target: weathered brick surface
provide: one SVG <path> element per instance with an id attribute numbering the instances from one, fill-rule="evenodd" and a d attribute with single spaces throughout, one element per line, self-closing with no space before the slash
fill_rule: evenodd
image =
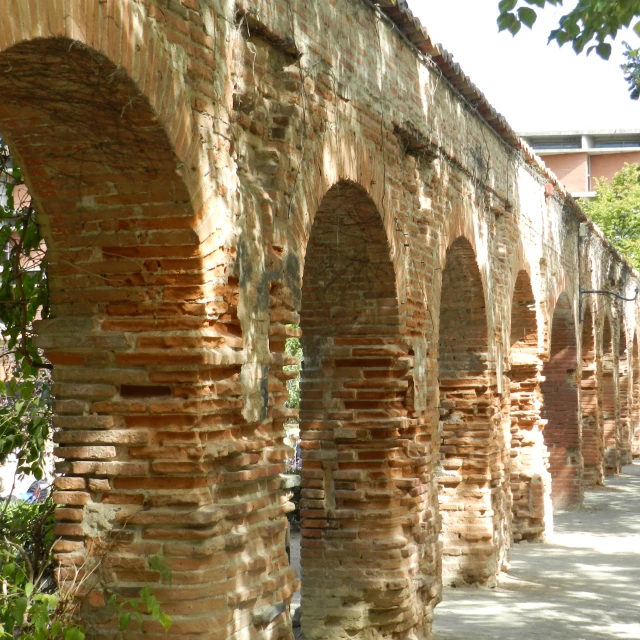
<path id="1" fill-rule="evenodd" d="M 549 499 L 562 506 L 579 502 L 585 484 L 597 483 L 630 455 L 640 453 L 636 306 L 590 295 L 582 299 L 584 322 L 579 324 L 578 290 L 611 288 L 630 297 L 636 287 L 635 276 L 448 58 L 394 2 L 271 0 L 118 0 L 7 0 L 0 5 L 0 129 L 24 167 L 50 253 L 52 318 L 40 324 L 40 344 L 53 363 L 60 478 L 55 495 L 61 540 L 55 550 L 65 579 L 96 553 L 106 530 L 120 528 L 104 574 L 126 595 L 150 583 L 174 621 L 170 635 L 189 639 L 292 638 L 288 604 L 299 585 L 285 553 L 287 499 L 279 475 L 285 468 L 284 423 L 296 413 L 287 408 L 285 338 L 301 334 L 306 356 L 302 378 L 303 510 L 302 592 L 304 632 L 308 638 L 427 638 L 443 581 L 493 583 L 513 540 L 540 538 L 553 522 Z M 171 586 L 148 564 L 152 554 L 162 553 L 174 575 Z M 97 591 L 87 601 L 86 621 L 100 622 L 103 599 Z M 156 637 L 159 627 L 145 620 L 144 635 Z M 110 626 L 96 626 L 94 636 L 111 635 Z"/>
<path id="2" fill-rule="evenodd" d="M 582 449 L 584 468 L 584 480 L 585 488 L 603 484 L 603 444 L 601 406 L 599 401 L 601 388 L 603 380 L 601 372 L 599 377 L 596 356 L 593 314 L 590 303 L 586 303 L 583 307 L 582 342 L 581 346 L 582 362 L 581 391 L 582 443 Z"/>
<path id="3" fill-rule="evenodd" d="M 557 302 L 554 310 L 551 331 L 549 360 L 545 363 L 542 372 L 544 379 L 541 385 L 543 400 L 542 418 L 546 421 L 544 432 L 544 440 L 549 453 L 549 467 L 552 480 L 551 496 L 554 507 L 563 507 L 581 504 L 584 490 L 583 473 L 582 435 L 580 428 L 578 396 L 579 373 L 577 359 L 576 327 L 570 301 L 566 294 L 562 293 Z"/>
<path id="4" fill-rule="evenodd" d="M 620 466 L 620 420 L 619 415 L 620 407 L 616 397 L 616 393 L 619 380 L 616 369 L 616 354 L 612 330 L 612 323 L 609 317 L 606 317 L 603 324 L 602 343 L 603 354 L 602 359 L 602 384 L 601 409 L 603 424 L 603 444 L 604 448 L 603 455 L 604 471 L 605 475 L 611 475 L 619 472 Z"/>
<path id="5" fill-rule="evenodd" d="M 540 370 L 541 366 L 536 302 L 528 273 L 524 270 L 519 272 L 514 288 L 511 312 L 510 343 L 510 415 L 511 421 L 510 482 L 513 504 L 512 536 L 515 541 L 542 538 L 551 521 L 550 502 L 551 478 L 549 473 L 548 450 L 545 443 L 540 413 L 543 399 L 540 387 Z"/>

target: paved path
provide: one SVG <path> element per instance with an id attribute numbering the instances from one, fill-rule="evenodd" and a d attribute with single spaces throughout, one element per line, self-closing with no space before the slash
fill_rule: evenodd
<path id="1" fill-rule="evenodd" d="M 436 609 L 434 629 L 436 640 L 591 640 L 640 639 L 640 464 L 625 467 L 621 476 L 607 480 L 607 486 L 588 492 L 583 510 L 556 514 L 555 531 L 547 542 L 540 544 L 516 544 L 510 552 L 511 570 L 503 575 L 496 589 L 472 587 L 445 590 L 443 601 Z M 299 568 L 299 534 L 292 539 L 292 560 Z M 296 638 L 301 638 L 300 631 L 296 628 Z"/>
<path id="2" fill-rule="evenodd" d="M 437 640 L 587 640 L 640 639 L 640 464 L 625 467 L 621 476 L 607 480 L 607 486 L 587 493 L 584 510 L 557 514 L 555 520 L 555 532 L 548 542 L 541 544 L 517 544 L 511 550 L 511 570 L 502 578 L 497 589 L 466 588 L 445 590 L 443 601 L 436 609 L 434 628 Z"/>

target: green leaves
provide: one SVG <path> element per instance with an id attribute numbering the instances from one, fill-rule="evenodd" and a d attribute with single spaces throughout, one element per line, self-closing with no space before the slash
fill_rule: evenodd
<path id="1" fill-rule="evenodd" d="M 598 180 L 596 186 L 596 197 L 591 200 L 582 200 L 581 204 L 586 213 L 601 229 L 614 246 L 620 250 L 635 268 L 640 268 L 640 166 L 636 164 L 625 164 L 622 170 L 614 176 L 611 181 Z"/>
<path id="2" fill-rule="evenodd" d="M 611 41 L 615 39 L 621 29 L 632 26 L 635 32 L 640 36 L 640 0 L 578 0 L 576 6 L 560 18 L 558 27 L 549 33 L 548 43 L 555 41 L 560 47 L 570 43 L 575 52 L 579 54 L 586 50 L 587 56 L 594 51 L 602 59 L 609 60 L 612 52 Z M 501 0 L 498 5 L 499 13 L 497 20 L 499 31 L 507 30 L 515 36 L 523 24 L 531 29 L 537 18 L 536 11 L 530 5 L 543 9 L 548 5 L 563 5 L 562 0 Z M 638 56 L 634 56 L 629 62 L 622 66 L 632 99 L 637 99 L 640 95 L 640 78 L 637 72 Z"/>
<path id="3" fill-rule="evenodd" d="M 295 364 L 284 365 L 283 370 L 292 374 L 286 383 L 289 395 L 285 404 L 289 408 L 299 409 L 300 399 L 300 375 L 301 363 L 303 359 L 303 354 L 301 344 L 299 338 L 286 338 L 285 349 L 285 355 L 292 360 Z M 287 325 L 291 328 L 298 328 L 294 325 Z"/>
<path id="4" fill-rule="evenodd" d="M 51 421 L 49 368 L 33 341 L 33 322 L 39 317 L 45 318 L 48 314 L 49 302 L 45 249 L 36 222 L 34 209 L 23 181 L 21 169 L 11 157 L 8 148 L 0 143 L 0 188 L 6 192 L 6 204 L 0 208 L 0 316 L 5 350 L 11 352 L 11 357 L 15 364 L 9 380 L 0 384 L 0 465 L 13 453 L 17 456 L 18 473 L 32 474 L 38 479 L 43 477 L 44 449 L 50 434 Z"/>
<path id="5" fill-rule="evenodd" d="M 626 42 L 622 42 L 625 49 L 624 55 L 627 61 L 621 65 L 621 69 L 623 70 L 625 79 L 629 86 L 630 98 L 637 101 L 640 97 L 640 48 L 632 49 Z"/>
<path id="6" fill-rule="evenodd" d="M 81 628 L 77 626 L 73 626 L 64 632 L 63 640 L 85 640 L 85 633 Z"/>

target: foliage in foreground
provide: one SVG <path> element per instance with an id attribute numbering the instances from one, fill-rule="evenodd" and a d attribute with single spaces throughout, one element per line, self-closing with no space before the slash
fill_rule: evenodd
<path id="1" fill-rule="evenodd" d="M 0 640 L 84 640 L 87 631 L 78 621 L 78 612 L 83 600 L 77 595 L 86 590 L 86 582 L 98 576 L 101 562 L 108 556 L 108 546 L 96 565 L 83 577 L 59 590 L 55 579 L 52 548 L 55 541 L 53 529 L 55 523 L 53 503 L 50 499 L 43 503 L 5 502 L 0 511 Z M 163 610 L 149 587 L 144 587 L 137 598 L 118 600 L 114 594 L 109 598 L 108 605 L 119 624 L 120 631 L 125 631 L 134 620 L 141 625 L 143 613 L 159 623 L 167 632 L 172 622 Z M 149 565 L 170 582 L 170 575 L 161 557 L 152 556 Z"/>
<path id="2" fill-rule="evenodd" d="M 285 404 L 289 408 L 299 409 L 300 403 L 300 376 L 301 364 L 303 357 L 301 343 L 299 338 L 287 338 L 285 346 L 285 354 L 289 357 L 298 358 L 298 363 L 284 366 L 284 370 L 288 372 L 295 372 L 297 376 L 287 381 L 288 399 Z"/>
<path id="3" fill-rule="evenodd" d="M 586 50 L 587 55 L 593 51 L 606 61 L 610 58 L 612 47 L 608 39 L 615 40 L 619 31 L 632 25 L 635 32 L 640 35 L 640 0 L 579 0 L 574 8 L 568 11 L 561 17 L 557 28 L 549 33 L 549 42 L 554 41 L 560 46 L 569 43 L 578 55 Z M 563 6 L 563 0 L 500 0 L 499 5 L 498 27 L 500 31 L 507 30 L 515 36 L 520 30 L 523 24 L 531 29 L 537 18 L 537 12 L 533 7 L 544 9 L 546 5 Z M 622 66 L 632 99 L 640 98 L 640 51 L 625 44 L 627 63 Z"/>
<path id="4" fill-rule="evenodd" d="M 596 197 L 592 200 L 583 199 L 580 203 L 585 212 L 601 229 L 605 235 L 636 269 L 640 269 L 640 164 L 625 164 L 623 169 L 619 172 L 609 181 L 604 179 L 596 180 Z"/>
<path id="5" fill-rule="evenodd" d="M 34 343 L 33 322 L 38 318 L 46 318 L 49 312 L 49 295 L 46 264 L 46 250 L 36 223 L 35 212 L 23 179 L 22 171 L 10 154 L 8 148 L 0 143 L 0 247 L 5 249 L 0 260 L 0 325 L 3 341 L 0 359 L 10 374 L 7 380 L 0 383 L 0 464 L 5 463 L 10 454 L 14 454 L 17 459 L 18 473 L 30 474 L 39 479 L 43 477 L 45 444 L 50 438 L 51 417 L 49 364 L 44 359 Z"/>
<path id="6" fill-rule="evenodd" d="M 46 264 L 46 250 L 36 223 L 35 211 L 23 180 L 22 172 L 0 140 L 0 249 L 5 248 L 4 258 L 0 260 L 0 328 L 4 342 L 0 360 L 10 372 L 6 381 L 0 381 L 0 465 L 13 455 L 17 461 L 17 474 L 30 474 L 39 479 L 43 477 L 47 444 L 51 435 L 50 366 L 34 343 L 33 322 L 49 314 L 49 295 Z M 80 594 L 87 592 L 86 576 L 66 584 L 59 590 L 54 574 L 53 547 L 54 506 L 51 500 L 38 504 L 7 500 L 0 503 L 0 640 L 84 640 L 87 630 L 78 623 L 78 610 L 82 603 Z M 167 631 L 171 623 L 148 586 L 144 587 L 137 598 L 120 600 L 113 594 L 107 603 L 119 623 L 120 631 L 125 630 L 134 620 L 141 624 L 143 615 L 159 623 Z M 108 545 L 103 555 L 90 567 L 83 567 L 85 574 L 100 583 L 97 577 L 102 562 L 109 552 Z M 170 581 L 170 575 L 160 557 L 154 556 L 149 560 L 151 568 Z"/>
<path id="7" fill-rule="evenodd" d="M 84 630 L 75 622 L 75 613 L 78 603 L 73 599 L 57 593 L 51 553 L 53 543 L 54 505 L 50 499 L 43 503 L 7 502 L 3 504 L 0 519 L 0 640 L 82 640 L 85 636 Z"/>

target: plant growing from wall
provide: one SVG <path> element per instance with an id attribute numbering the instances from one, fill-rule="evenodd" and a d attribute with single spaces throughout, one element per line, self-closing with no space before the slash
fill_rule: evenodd
<path id="1" fill-rule="evenodd" d="M 37 225 L 35 211 L 20 168 L 0 140 L 0 248 L 5 248 L 0 264 L 0 333 L 2 340 L 0 359 L 4 364 L 6 379 L 0 379 L 0 466 L 13 454 L 17 462 L 16 474 L 28 474 L 40 479 L 44 474 L 46 447 L 51 437 L 51 366 L 35 345 L 33 323 L 49 315 L 49 293 L 46 264 L 46 249 Z M 79 596 L 85 585 L 73 581 L 60 591 L 54 577 L 53 546 L 54 504 L 50 499 L 41 505 L 7 500 L 0 507 L 0 640 L 84 640 L 87 630 L 78 622 Z M 141 624 L 143 615 L 160 623 L 166 632 L 172 622 L 148 587 L 143 587 L 137 597 L 121 600 L 111 595 L 108 605 L 119 622 L 119 631 L 124 631 L 134 620 Z M 170 575 L 161 557 L 155 556 L 149 559 L 150 567 L 170 581 Z M 88 572 L 94 574 L 108 553 L 108 548 Z"/>
<path id="2" fill-rule="evenodd" d="M 87 565 L 84 577 L 78 571 L 78 580 L 67 583 L 63 590 L 59 590 L 55 579 L 52 552 L 54 541 L 54 503 L 49 499 L 43 503 L 6 502 L 2 508 L 0 520 L 0 640 L 84 640 L 88 631 L 79 623 L 77 614 L 82 602 L 76 595 L 85 590 L 86 583 L 99 573 L 100 566 L 109 553 L 109 545 L 105 545 L 103 553 L 94 561 L 90 569 Z M 143 587 L 138 597 L 117 600 L 114 594 L 109 599 L 108 605 L 118 622 L 120 631 L 127 629 L 134 620 L 141 624 L 143 612 L 167 631 L 171 624 L 170 618 L 163 611 L 149 587 Z M 150 569 L 158 572 L 170 583 L 171 577 L 162 558 L 153 555 L 149 560 Z"/>
<path id="3" fill-rule="evenodd" d="M 599 227 L 616 248 L 621 251 L 636 269 L 640 269 L 640 164 L 625 164 L 622 170 L 615 175 L 610 181 L 603 179 L 596 181 L 596 196 L 593 200 L 582 199 L 580 203 L 585 212 Z"/>

